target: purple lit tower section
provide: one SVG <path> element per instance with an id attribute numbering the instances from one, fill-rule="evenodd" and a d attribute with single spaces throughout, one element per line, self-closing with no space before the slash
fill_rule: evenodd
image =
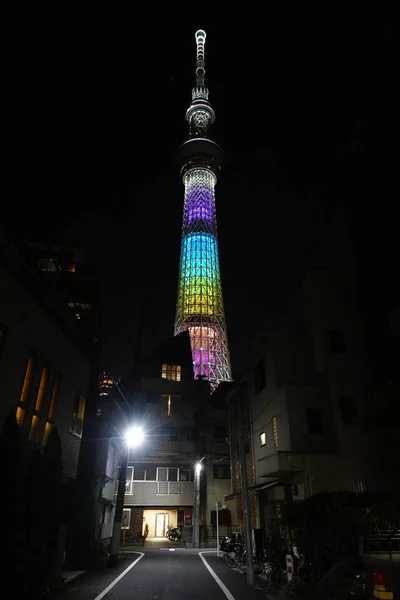
<path id="1" fill-rule="evenodd" d="M 188 329 L 191 342 L 195 378 L 202 376 L 209 381 L 213 391 L 221 381 L 232 381 L 231 370 L 223 302 L 218 253 L 217 226 L 215 204 L 215 187 L 223 162 L 223 153 L 220 147 L 208 137 L 209 130 L 216 117 L 214 111 L 208 100 L 209 91 L 205 86 L 205 59 L 204 50 L 206 35 L 204 31 L 200 30 L 195 33 L 197 49 L 196 85 L 192 91 L 192 102 L 187 111 L 186 118 L 189 124 L 190 138 L 181 146 L 179 157 L 181 168 L 181 174 L 185 190 L 180 266 L 175 329 L 175 335 Z"/>

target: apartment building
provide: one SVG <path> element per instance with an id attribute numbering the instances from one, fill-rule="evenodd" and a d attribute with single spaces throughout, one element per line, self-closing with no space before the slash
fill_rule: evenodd
<path id="1" fill-rule="evenodd" d="M 130 452 L 124 506 L 124 526 L 127 531 L 128 539 L 143 533 L 147 524 L 150 538 L 164 539 L 168 528 L 180 525 L 183 530 L 183 540 L 190 544 L 192 540 L 194 497 L 195 466 L 199 461 L 202 466 L 200 474 L 200 527 L 202 544 L 216 543 L 215 516 L 217 501 L 221 503 L 220 519 L 222 531 L 230 531 L 232 520 L 230 511 L 223 508 L 223 498 L 230 489 L 229 447 L 227 441 L 227 412 L 223 394 L 219 390 L 223 384 L 210 396 L 207 380 L 194 380 L 192 358 L 188 332 L 184 332 L 172 338 L 150 355 L 140 360 L 132 373 L 123 380 L 121 387 L 132 408 L 131 422 L 140 425 L 146 434 L 143 444 Z"/>
<path id="2" fill-rule="evenodd" d="M 254 524 L 268 532 L 279 519 L 282 502 L 303 499 L 317 492 L 339 490 L 359 492 L 374 488 L 373 451 L 370 441 L 361 431 L 361 421 L 368 409 L 368 375 L 365 370 L 362 323 L 358 313 L 355 280 L 352 272 L 343 270 L 313 269 L 307 275 L 302 285 L 300 298 L 294 310 L 272 315 L 257 333 L 251 345 L 251 364 L 245 373 L 241 401 L 249 410 L 247 448 L 250 477 L 250 492 L 255 498 Z M 232 472 L 238 474 L 233 460 Z M 236 497 L 240 499 L 240 485 Z"/>

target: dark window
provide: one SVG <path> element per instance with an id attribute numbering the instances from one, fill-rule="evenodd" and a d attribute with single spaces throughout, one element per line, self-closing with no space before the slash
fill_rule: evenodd
<path id="1" fill-rule="evenodd" d="M 348 424 L 357 421 L 357 410 L 356 403 L 354 398 L 349 396 L 342 396 L 339 398 L 342 420 L 343 424 Z"/>
<path id="2" fill-rule="evenodd" d="M 323 434 L 323 424 L 320 410 L 315 408 L 306 408 L 306 415 L 308 428 L 308 432 L 312 434 Z"/>
<path id="3" fill-rule="evenodd" d="M 146 480 L 149 481 L 155 481 L 156 479 L 156 466 L 154 465 L 147 465 L 146 470 Z"/>
<path id="4" fill-rule="evenodd" d="M 138 481 L 142 481 L 146 480 L 146 469 L 142 466 L 134 466 L 134 480 Z"/>
<path id="5" fill-rule="evenodd" d="M 226 427 L 222 426 L 215 426 L 213 429 L 213 438 L 217 440 L 225 440 L 226 436 L 227 438 Z"/>
<path id="6" fill-rule="evenodd" d="M 346 350 L 344 338 L 342 331 L 334 329 L 328 330 L 329 337 L 330 349 L 332 353 L 344 353 Z"/>
<path id="7" fill-rule="evenodd" d="M 213 475 L 214 479 L 230 479 L 231 476 L 230 471 L 230 465 L 219 464 L 213 466 Z"/>
<path id="8" fill-rule="evenodd" d="M 255 367 L 254 372 L 254 379 L 255 393 L 259 392 L 265 387 L 266 383 L 265 365 L 264 358 L 262 358 L 257 364 Z"/>

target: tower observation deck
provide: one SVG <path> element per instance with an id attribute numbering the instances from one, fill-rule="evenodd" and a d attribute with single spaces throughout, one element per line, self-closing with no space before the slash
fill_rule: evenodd
<path id="1" fill-rule="evenodd" d="M 223 381 L 232 381 L 231 369 L 224 310 L 218 252 L 217 225 L 215 203 L 215 188 L 219 174 L 223 165 L 223 151 L 209 136 L 210 128 L 215 119 L 215 113 L 208 100 L 209 92 L 205 85 L 205 47 L 206 33 L 200 29 L 195 35 L 197 47 L 196 84 L 192 91 L 192 101 L 186 113 L 186 119 L 189 125 L 189 139 L 180 147 L 178 157 L 181 175 L 185 190 L 179 277 L 175 327 L 175 335 L 188 329 L 191 342 L 195 378 L 202 376 L 209 381 L 212 391 Z"/>

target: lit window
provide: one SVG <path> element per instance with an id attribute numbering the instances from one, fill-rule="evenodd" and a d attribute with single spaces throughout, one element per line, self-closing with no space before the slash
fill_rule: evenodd
<path id="1" fill-rule="evenodd" d="M 57 373 L 55 376 L 53 384 L 47 417 L 43 439 L 43 445 L 46 445 L 49 436 L 53 426 L 53 419 L 57 400 L 60 388 L 61 382 L 61 375 Z"/>
<path id="2" fill-rule="evenodd" d="M 55 408 L 55 407 L 59 392 L 61 383 L 61 377 L 58 373 L 55 377 L 50 401 L 48 413 L 48 420 L 49 420 L 53 419 Z"/>
<path id="3" fill-rule="evenodd" d="M 164 394 L 162 395 L 161 396 L 161 401 L 162 405 L 166 407 L 166 411 L 168 416 L 172 416 L 172 412 L 175 416 L 178 414 L 179 410 L 179 403 L 180 395 L 168 395 Z"/>
<path id="4" fill-rule="evenodd" d="M 278 438 L 278 433 L 277 420 L 276 416 L 273 416 L 272 419 L 272 429 L 274 445 L 276 451 L 277 451 L 279 447 Z"/>
<path id="5" fill-rule="evenodd" d="M 21 408 L 23 407 L 18 407 L 16 413 L 16 417 L 17 423 L 21 426 L 23 422 L 25 414 L 25 409 Z"/>
<path id="6" fill-rule="evenodd" d="M 177 381 L 177 382 L 181 381 L 181 366 L 177 365 L 171 365 L 163 364 L 162 367 L 162 378 L 173 381 Z"/>
<path id="7" fill-rule="evenodd" d="M 34 357 L 32 354 L 29 358 L 25 373 L 21 394 L 18 407 L 16 413 L 16 417 L 17 423 L 21 426 L 23 422 L 26 408 L 25 407 L 27 401 L 31 390 L 33 376 L 34 364 Z"/>
<path id="8" fill-rule="evenodd" d="M 31 426 L 29 436 L 29 440 L 33 441 L 35 436 L 35 432 L 40 420 L 38 416 L 37 415 L 33 415 L 31 423 Z"/>
<path id="9" fill-rule="evenodd" d="M 43 367 L 40 381 L 39 386 L 36 403 L 35 407 L 35 411 L 38 412 L 40 411 L 43 400 L 44 394 L 45 394 L 47 378 L 47 371 L 48 373 L 47 367 Z"/>
<path id="10" fill-rule="evenodd" d="M 263 432 L 261 433 L 260 434 L 260 446 L 262 447 L 266 445 L 266 434 L 267 433 Z"/>
<path id="11" fill-rule="evenodd" d="M 80 396 L 81 397 L 77 396 L 74 403 L 74 408 L 72 424 L 71 429 L 72 432 L 82 437 L 83 422 L 84 418 L 85 406 L 86 401 L 84 397 Z"/>
<path id="12" fill-rule="evenodd" d="M 44 446 L 47 442 L 52 429 L 52 423 L 48 422 L 46 422 L 44 435 L 43 440 L 43 441 Z"/>
<path id="13" fill-rule="evenodd" d="M 171 397 L 172 396 L 168 395 L 167 406 L 167 412 L 168 416 L 171 416 Z"/>
<path id="14" fill-rule="evenodd" d="M 34 363 L 34 359 L 33 355 L 31 355 L 28 362 L 26 370 L 25 375 L 23 386 L 20 399 L 20 403 L 25 403 L 28 397 L 31 387 L 33 373 Z"/>

